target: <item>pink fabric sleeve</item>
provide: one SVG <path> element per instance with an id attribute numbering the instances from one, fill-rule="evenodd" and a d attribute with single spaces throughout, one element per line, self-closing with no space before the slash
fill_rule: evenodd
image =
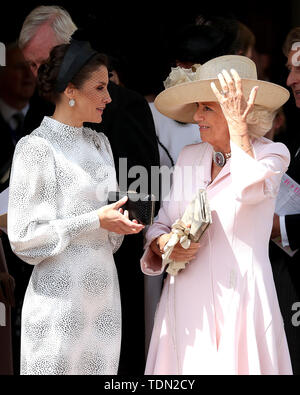
<path id="1" fill-rule="evenodd" d="M 170 233 L 173 223 L 169 216 L 169 205 L 171 201 L 173 205 L 179 190 L 182 186 L 181 172 L 177 172 L 175 168 L 174 174 L 173 183 L 169 195 L 165 198 L 153 225 L 150 226 L 146 233 L 146 241 L 144 247 L 145 251 L 140 261 L 141 269 L 144 274 L 151 275 L 160 275 L 164 271 L 164 267 L 162 265 L 162 259 L 151 250 L 150 245 L 154 239 L 161 235 L 166 233 Z M 184 159 L 184 148 L 179 155 L 177 162 L 175 167 L 178 168 L 183 165 Z"/>
<path id="2" fill-rule="evenodd" d="M 282 175 L 287 170 L 290 159 L 290 155 L 286 146 L 280 143 L 261 143 L 261 150 L 256 154 L 257 158 L 253 158 L 245 152 L 233 142 L 231 142 L 231 161 L 230 168 L 232 179 L 233 190 L 238 201 L 247 204 L 255 204 L 267 198 L 275 198 L 278 192 Z"/>

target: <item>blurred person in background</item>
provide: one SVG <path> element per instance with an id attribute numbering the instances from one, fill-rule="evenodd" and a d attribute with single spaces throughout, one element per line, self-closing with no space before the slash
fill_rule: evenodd
<path id="1" fill-rule="evenodd" d="M 299 214 L 280 216 L 276 214 L 274 216 L 273 228 L 271 238 L 281 237 L 281 243 L 283 247 L 289 247 L 293 251 L 294 255 L 290 256 L 273 242 L 270 242 L 270 258 L 281 311 L 283 318 L 289 347 L 293 370 L 294 374 L 300 375 L 300 322 L 299 318 L 300 286 L 300 239 L 299 235 L 300 213 Z M 284 54 L 287 58 L 288 77 L 286 83 L 293 93 L 296 107 L 300 109 L 300 73 L 299 69 L 300 55 L 300 27 L 296 27 L 290 31 L 285 40 L 283 48 Z M 288 145 L 291 155 L 291 162 L 287 174 L 299 184 L 300 182 L 300 141 L 298 127 L 296 123 L 292 132 L 292 139 Z"/>
<path id="2" fill-rule="evenodd" d="M 30 100 L 33 95 L 35 88 L 35 79 L 30 70 L 16 42 L 6 45 L 6 66 L 0 68 L 0 118 L 1 140 L 1 149 L 0 153 L 1 169 L 0 181 L 2 190 L 8 183 L 10 166 L 15 146 L 18 140 L 26 133 L 24 129 L 24 121 L 30 107 Z"/>
<path id="3" fill-rule="evenodd" d="M 6 66 L 0 68 L 0 136 L 1 140 L 0 151 L 0 184 L 1 192 L 8 187 L 12 160 L 16 144 L 20 139 L 28 133 L 27 122 L 31 112 L 31 99 L 34 93 L 36 85 L 35 79 L 23 56 L 16 42 L 6 44 Z M 20 356 L 20 334 L 21 312 L 25 291 L 28 283 L 32 268 L 17 257 L 12 251 L 5 231 L 0 231 L 2 247 L 8 273 L 13 277 L 15 282 L 14 297 L 15 300 L 14 305 L 11 309 L 11 331 L 13 350 L 13 368 L 14 374 L 19 374 Z"/>

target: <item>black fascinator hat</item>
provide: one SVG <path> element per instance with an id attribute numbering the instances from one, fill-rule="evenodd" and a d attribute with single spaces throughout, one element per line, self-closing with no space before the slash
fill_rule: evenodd
<path id="1" fill-rule="evenodd" d="M 72 38 L 70 42 L 70 46 L 67 50 L 60 68 L 59 71 L 56 84 L 56 92 L 63 92 L 66 88 L 68 84 L 72 79 L 92 57 L 96 55 L 97 51 L 93 50 L 89 42 L 87 41 L 80 41 Z"/>

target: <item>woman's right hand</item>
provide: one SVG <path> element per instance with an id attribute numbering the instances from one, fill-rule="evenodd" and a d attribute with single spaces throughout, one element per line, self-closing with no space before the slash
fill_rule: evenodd
<path id="1" fill-rule="evenodd" d="M 119 234 L 134 234 L 139 233 L 143 228 L 144 230 L 144 225 L 140 224 L 135 220 L 129 220 L 127 211 L 125 211 L 123 215 L 121 207 L 126 203 L 128 197 L 126 196 L 114 203 L 101 207 L 97 212 L 100 222 L 100 226 L 108 231 L 113 232 Z"/>
<path id="2" fill-rule="evenodd" d="M 193 243 L 191 242 L 190 246 L 188 249 L 184 249 L 179 242 L 174 246 L 171 256 L 170 254 L 171 259 L 178 262 L 189 262 L 194 259 L 197 253 L 200 246 L 200 243 Z M 163 249 L 171 237 L 172 233 L 172 232 L 164 234 L 163 234 L 156 239 L 152 242 L 151 246 L 153 250 L 156 249 L 156 253 L 161 256 L 163 253 Z"/>

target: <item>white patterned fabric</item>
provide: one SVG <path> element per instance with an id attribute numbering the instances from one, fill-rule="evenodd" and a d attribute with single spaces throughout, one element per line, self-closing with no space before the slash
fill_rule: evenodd
<path id="1" fill-rule="evenodd" d="M 119 248 L 123 237 L 101 228 L 96 210 L 107 203 L 108 190 L 116 190 L 117 184 L 112 154 L 108 140 L 102 133 L 98 134 L 89 128 L 74 128 L 46 116 L 40 126 L 28 136 L 21 139 L 17 145 L 14 156 L 10 184 L 8 218 L 8 234 L 13 251 L 26 262 L 35 266 L 25 296 L 22 315 L 21 356 L 21 374 L 117 374 L 121 336 L 121 312 L 118 279 L 113 257 L 113 253 Z"/>

